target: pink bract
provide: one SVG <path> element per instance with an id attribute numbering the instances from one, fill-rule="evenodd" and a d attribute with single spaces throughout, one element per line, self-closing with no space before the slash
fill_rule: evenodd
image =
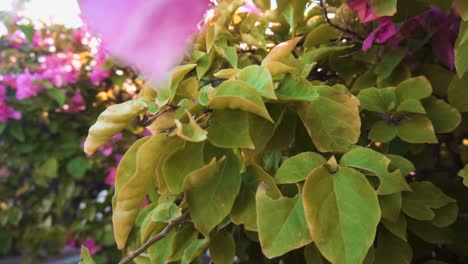
<path id="1" fill-rule="evenodd" d="M 349 8 L 357 12 L 358 16 L 361 21 L 361 22 L 365 24 L 378 18 L 371 8 L 370 0 L 354 0 L 356 1 L 348 2 L 347 4 Z"/>
<path id="2" fill-rule="evenodd" d="M 27 68 L 24 73 L 18 75 L 16 81 L 16 86 L 17 88 L 16 93 L 16 97 L 19 101 L 20 100 L 26 99 L 30 97 L 36 96 L 41 89 L 42 91 L 42 87 L 34 82 L 35 80 L 39 78 L 39 76 L 35 74 L 31 74 Z"/>
<path id="3" fill-rule="evenodd" d="M 92 238 L 88 237 L 83 243 L 82 245 L 88 249 L 91 255 L 93 255 L 102 250 L 102 247 L 96 243 L 96 241 Z"/>
<path id="4" fill-rule="evenodd" d="M 187 47 L 188 38 L 197 30 L 197 24 L 201 21 L 209 3 L 208 0 L 127 0 L 114 1 L 110 0 L 81 0 L 80 5 L 83 16 L 89 26 L 99 34 L 111 54 L 126 63 L 135 66 L 156 84 L 162 83 L 170 69 L 176 65 L 182 58 Z"/>
<path id="5" fill-rule="evenodd" d="M 365 51 L 369 50 L 372 46 L 375 40 L 377 40 L 377 42 L 381 44 L 386 42 L 396 35 L 397 35 L 399 31 L 397 27 L 392 20 L 388 17 L 381 17 L 378 21 L 379 25 L 365 40 L 363 44 L 363 50 Z"/>
<path id="6" fill-rule="evenodd" d="M 70 112 L 73 113 L 74 113 L 85 110 L 86 108 L 86 103 L 83 97 L 80 92 L 78 92 L 74 94 L 71 99 L 71 103 Z"/>

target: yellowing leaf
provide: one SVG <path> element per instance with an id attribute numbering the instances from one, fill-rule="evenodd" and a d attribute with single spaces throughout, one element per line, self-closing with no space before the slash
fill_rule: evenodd
<path id="1" fill-rule="evenodd" d="M 163 106 L 170 102 L 174 97 L 176 95 L 177 89 L 179 85 L 185 76 L 197 66 L 197 64 L 187 64 L 185 65 L 178 66 L 171 70 L 171 77 L 169 81 L 164 88 L 159 90 L 157 96 L 156 101 L 159 106 Z"/>
<path id="2" fill-rule="evenodd" d="M 313 101 L 319 96 L 317 92 L 310 82 L 306 79 L 304 77 L 294 78 L 292 76 L 288 76 L 283 80 L 278 88 L 277 92 L 278 98 L 283 100 L 300 101 Z"/>
<path id="3" fill-rule="evenodd" d="M 180 194 L 183 190 L 183 184 L 186 176 L 191 172 L 195 170 L 204 166 L 203 157 L 203 143 L 197 143 L 185 142 L 184 146 L 178 149 L 169 156 L 163 165 L 163 172 L 166 183 L 169 191 L 174 194 Z"/>
<path id="4" fill-rule="evenodd" d="M 400 103 L 405 101 L 409 99 L 420 100 L 430 96 L 432 92 L 432 87 L 429 81 L 423 76 L 418 76 L 420 77 L 415 77 L 407 80 L 401 83 L 396 87 L 395 91 L 397 98 Z"/>
<path id="5" fill-rule="evenodd" d="M 113 214 L 114 236 L 118 246 L 120 249 L 124 247 L 128 236 L 133 226 L 138 213 L 140 211 L 141 205 L 149 189 L 154 184 L 155 172 L 164 149 L 171 146 L 169 142 L 175 140 L 163 134 L 159 134 L 151 137 L 143 138 L 134 145 L 124 157 L 117 170 L 116 183 L 116 192 L 113 199 Z"/>
<path id="6" fill-rule="evenodd" d="M 358 103 L 352 97 L 333 88 L 325 86 L 316 86 L 319 97 L 311 102 L 304 102 L 299 104 L 298 109 L 298 113 L 312 140 L 319 151 L 324 152 L 345 152 L 352 144 L 356 143 L 360 135 L 361 120 L 359 116 Z"/>
<path id="7" fill-rule="evenodd" d="M 272 99 L 276 99 L 276 97 L 274 89 L 273 80 L 271 75 L 267 68 L 261 66 L 255 65 L 251 65 L 244 68 L 237 72 L 236 77 L 237 80 L 243 81 L 247 83 L 257 90 L 257 92 L 266 98 Z"/>
<path id="8" fill-rule="evenodd" d="M 387 16 L 393 16 L 397 11 L 397 0 L 371 0 L 371 4 L 372 10 L 378 17 Z"/>
<path id="9" fill-rule="evenodd" d="M 252 87 L 248 84 L 242 81 L 226 81 L 221 84 L 215 91 L 209 103 L 208 102 L 208 107 L 215 109 L 238 109 L 256 114 L 272 122 L 273 121 L 266 108 L 260 94 Z"/>
<path id="10" fill-rule="evenodd" d="M 209 232 L 227 216 L 231 210 L 240 187 L 241 181 L 240 176 L 240 172 L 242 164 L 239 156 L 233 152 L 229 151 L 223 159 L 217 161 L 214 159 L 207 165 L 197 170 L 193 171 L 186 176 L 184 183 L 184 189 L 191 216 L 195 226 L 199 231 L 208 236 Z"/>
<path id="11" fill-rule="evenodd" d="M 223 109 L 223 110 L 215 110 L 210 117 L 210 122 L 207 130 L 208 134 L 208 140 L 215 146 L 223 148 L 246 148 L 253 149 L 254 147 L 253 143 L 250 137 L 249 128 L 248 113 L 238 110 Z"/>
<path id="12" fill-rule="evenodd" d="M 301 247 L 308 244 L 312 241 L 305 219 L 302 197 L 299 195 L 293 198 L 282 197 L 278 199 L 273 199 L 268 196 L 266 190 L 267 186 L 261 184 L 256 194 L 257 212 L 257 222 L 260 241 L 263 253 L 269 258 L 278 257 L 290 251 Z"/>
<path id="13" fill-rule="evenodd" d="M 88 155 L 93 154 L 96 150 L 98 148 L 112 138 L 116 134 L 125 128 L 128 124 L 145 111 L 146 105 L 142 100 L 131 100 L 123 103 L 110 106 L 102 113 L 101 113 L 96 122 L 90 129 L 84 145 L 84 150 Z"/>
<path id="14" fill-rule="evenodd" d="M 276 61 L 277 62 L 281 62 L 285 60 L 291 53 L 301 39 L 301 37 L 296 37 L 296 38 L 279 44 L 274 47 L 263 60 L 261 65 L 265 67 L 268 63 Z"/>
<path id="15" fill-rule="evenodd" d="M 89 251 L 86 247 L 82 246 L 81 249 L 80 261 L 79 264 L 95 264 L 95 262 L 92 257 Z"/>
<path id="16" fill-rule="evenodd" d="M 246 168 L 246 170 L 242 175 L 242 185 L 239 193 L 236 199 L 230 215 L 231 219 L 235 224 L 239 225 L 243 224 L 246 230 L 257 231 L 256 195 L 257 190 L 260 183 L 263 183 L 267 185 L 266 189 L 268 196 L 277 199 L 281 197 L 281 193 L 275 183 L 273 178 L 269 175 L 258 165 L 254 164 Z"/>
<path id="17" fill-rule="evenodd" d="M 306 218 L 313 240 L 323 256 L 333 263 L 362 263 L 369 249 L 373 242 L 381 215 L 376 193 L 363 174 L 350 168 L 340 166 L 335 174 L 331 174 L 324 166 L 315 169 L 310 173 L 304 185 L 303 196 Z"/>
<path id="18" fill-rule="evenodd" d="M 209 250 L 213 263 L 220 264 L 230 264 L 234 263 L 234 258 L 236 254 L 236 247 L 234 239 L 232 235 L 226 232 L 218 232 L 213 235 L 210 238 Z"/>
<path id="19" fill-rule="evenodd" d="M 282 163 L 275 176 L 276 182 L 279 184 L 295 183 L 297 182 L 304 181 L 312 170 L 326 163 L 326 160 L 320 155 L 316 153 L 312 152 L 304 152 L 287 159 Z"/>
<path id="20" fill-rule="evenodd" d="M 201 142 L 207 139 L 207 131 L 201 128 L 199 124 L 195 121 L 192 115 L 188 112 L 187 111 L 187 115 L 189 119 L 189 123 L 187 124 L 182 124 L 179 120 L 175 120 L 176 128 L 177 126 L 176 134 L 181 138 L 184 140 L 192 142 Z"/>
<path id="21" fill-rule="evenodd" d="M 341 158 L 340 163 L 341 165 L 355 168 L 371 172 L 379 178 L 380 184 L 377 190 L 377 194 L 382 195 L 386 195 L 411 190 L 404 177 L 400 171 L 398 170 L 391 172 L 389 171 L 389 167 L 391 160 L 382 154 L 369 148 L 361 148 L 356 148 L 348 152 Z"/>

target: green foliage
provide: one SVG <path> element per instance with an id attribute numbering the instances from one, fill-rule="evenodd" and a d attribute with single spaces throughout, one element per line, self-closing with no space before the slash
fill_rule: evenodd
<path id="1" fill-rule="evenodd" d="M 114 230 L 119 247 L 127 253 L 137 248 L 176 221 L 174 228 L 144 253 L 152 263 L 197 262 L 208 256 L 216 263 L 259 263 L 419 263 L 427 260 L 457 263 L 466 258 L 468 241 L 461 231 L 466 229 L 466 220 L 458 216 L 467 211 L 466 195 L 468 152 L 468 127 L 466 123 L 466 77 L 464 65 L 466 25 L 462 25 L 455 49 L 457 73 L 443 65 L 431 50 L 430 34 L 404 36 L 399 46 L 380 43 L 364 54 L 359 36 L 369 33 L 376 25 L 356 23 L 355 14 L 341 1 L 328 1 L 328 10 L 337 16 L 330 21 L 335 27 L 327 23 L 320 5 L 313 5 L 307 1 L 278 1 L 278 8 L 261 15 L 242 11 L 240 1 L 221 1 L 214 9 L 214 15 L 193 41 L 194 51 L 172 73 L 170 84 L 160 92 L 130 102 L 146 101 L 136 112 L 132 107 L 115 112 L 115 121 L 105 128 L 116 132 L 122 123 L 130 122 L 137 116 L 147 116 L 152 135 L 137 141 L 130 147 L 119 166 L 113 206 Z M 428 2 L 416 2 L 371 0 L 371 6 L 377 15 L 390 16 L 403 28 L 403 20 L 430 9 Z M 270 8 L 270 1 L 254 1 L 262 11 Z M 140 208 L 145 195 L 151 202 L 151 211 Z M 452 7 L 440 1 L 428 1 L 444 9 Z M 464 10 L 464 4 L 455 0 L 458 9 Z M 104 112 L 96 126 L 109 114 Z"/>

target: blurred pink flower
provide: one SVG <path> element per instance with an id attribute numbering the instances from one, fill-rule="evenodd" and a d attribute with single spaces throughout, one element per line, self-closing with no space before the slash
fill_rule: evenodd
<path id="1" fill-rule="evenodd" d="M 11 172 L 6 168 L 0 168 L 0 178 L 4 178 L 9 176 Z"/>
<path id="2" fill-rule="evenodd" d="M 74 94 L 71 99 L 71 103 L 70 112 L 73 113 L 74 113 L 85 110 L 86 108 L 86 103 L 83 97 L 80 92 L 78 92 Z"/>
<path id="3" fill-rule="evenodd" d="M 381 44 L 386 42 L 392 38 L 392 37 L 397 35 L 399 31 L 397 27 L 392 20 L 388 17 L 382 17 L 378 19 L 379 26 L 366 38 L 363 44 L 363 50 L 365 51 L 369 50 L 372 46 L 375 40 L 377 40 L 377 42 Z"/>
<path id="4" fill-rule="evenodd" d="M 378 18 L 376 15 L 372 10 L 370 0 L 355 0 L 355 1 L 347 3 L 348 7 L 358 13 L 358 16 L 361 21 L 361 22 L 365 24 Z"/>
<path id="5" fill-rule="evenodd" d="M 61 87 L 67 84 L 76 83 L 80 73 L 81 64 L 74 63 L 73 53 L 58 53 L 48 56 L 44 57 L 43 61 L 41 62 L 39 66 L 41 70 L 41 76 L 43 79 L 47 79 L 57 87 Z"/>
<path id="6" fill-rule="evenodd" d="M 81 244 L 88 249 L 91 255 L 95 255 L 98 252 L 102 250 L 102 247 L 96 243 L 96 242 L 93 238 L 89 237 Z"/>
<path id="7" fill-rule="evenodd" d="M 110 141 L 101 146 L 98 150 L 99 151 L 106 157 L 110 156 L 113 152 L 114 150 L 113 146 L 115 142 L 119 140 L 123 137 L 123 133 L 121 132 L 113 136 Z"/>
<path id="8" fill-rule="evenodd" d="M 6 100 L 5 102 L 6 96 L 6 88 L 5 86 L 0 84 L 0 123 L 4 123 L 8 121 L 8 119 L 11 119 L 18 120 L 22 118 L 22 116 L 20 112 L 14 110 L 11 106 L 7 105 Z"/>
<path id="9" fill-rule="evenodd" d="M 72 236 L 74 235 L 68 234 L 66 238 L 66 246 L 74 248 L 72 247 L 76 247 L 76 241 L 74 237 Z"/>
<path id="10" fill-rule="evenodd" d="M 14 74 L 8 74 L 4 75 L 0 75 L 0 82 L 1 82 L 9 86 L 13 89 L 16 89 L 16 76 L 15 78 Z"/>
<path id="11" fill-rule="evenodd" d="M 106 184 L 110 186 L 114 185 L 115 181 L 115 180 L 117 169 L 116 167 L 109 167 L 107 175 L 105 179 L 105 184 Z"/>
<path id="12" fill-rule="evenodd" d="M 30 97 L 37 96 L 38 92 L 43 89 L 41 88 L 43 87 L 33 82 L 37 79 L 39 79 L 37 74 L 31 74 L 27 68 L 23 73 L 18 75 L 16 79 L 16 88 L 17 86 L 16 97 L 19 101 L 20 100 L 26 99 Z"/>
<path id="13" fill-rule="evenodd" d="M 43 45 L 43 41 L 41 31 L 38 30 L 34 32 L 32 40 L 32 45 L 34 48 L 38 48 L 42 46 Z"/>
<path id="14" fill-rule="evenodd" d="M 20 30 L 16 30 L 13 34 L 8 37 L 8 41 L 9 41 L 13 48 L 17 49 L 21 47 L 27 40 L 25 34 Z"/>
<path id="15" fill-rule="evenodd" d="M 160 0 L 156 1 L 138 0 L 123 0 L 119 1 L 109 0 L 81 0 L 80 4 L 83 16 L 89 26 L 99 34 L 111 54 L 126 63 L 135 66 L 145 74 L 152 81 L 159 85 L 166 78 L 167 72 L 181 60 L 187 47 L 188 38 L 196 31 L 198 22 L 202 20 L 203 15 L 208 8 L 208 0 Z"/>
<path id="16" fill-rule="evenodd" d="M 110 76 L 110 71 L 106 69 L 103 69 L 101 65 L 96 65 L 93 69 L 91 73 L 89 75 L 90 79 L 95 86 L 99 85 L 102 81 Z"/>

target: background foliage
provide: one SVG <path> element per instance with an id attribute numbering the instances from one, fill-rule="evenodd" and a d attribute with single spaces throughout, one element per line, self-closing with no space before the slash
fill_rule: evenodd
<path id="1" fill-rule="evenodd" d="M 104 146 L 94 156 L 85 156 L 81 145 L 88 129 L 99 113 L 109 105 L 132 99 L 139 85 L 136 76 L 130 69 L 120 67 L 107 57 L 98 41 L 83 29 L 69 29 L 59 26 L 32 25 L 27 19 L 19 19 L 9 25 L 9 35 L 0 37 L 0 86 L 2 93 L 0 97 L 0 197 L 0 256 L 46 257 L 61 252 L 65 246 L 78 247 L 83 244 L 89 247 L 92 253 L 101 252 L 96 260 L 101 263 L 114 262 L 118 256 L 112 233 L 110 199 L 109 191 L 114 182 L 116 165 L 129 143 L 143 134 L 143 128 L 136 123 Z"/>

